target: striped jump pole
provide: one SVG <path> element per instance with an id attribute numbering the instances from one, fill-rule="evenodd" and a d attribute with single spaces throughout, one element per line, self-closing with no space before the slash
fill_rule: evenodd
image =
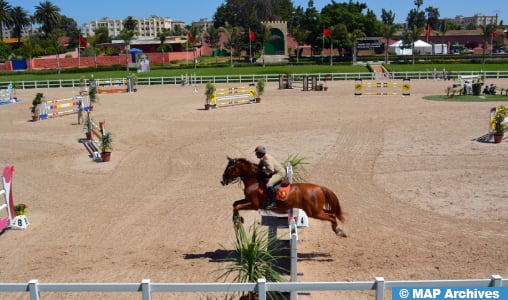
<path id="1" fill-rule="evenodd" d="M 68 98 L 59 99 L 53 100 L 46 100 L 45 95 L 42 99 L 42 102 L 40 106 L 40 112 L 39 119 L 43 120 L 44 119 L 53 118 L 71 114 L 78 113 L 79 109 L 79 106 L 81 103 L 83 111 L 88 111 L 90 106 L 90 101 L 88 95 L 83 95 L 81 96 L 76 96 Z"/>
<path id="2" fill-rule="evenodd" d="M 401 81 L 368 81 L 360 79 L 355 79 L 355 89 L 354 96 L 369 95 L 393 95 L 410 96 L 410 79 L 404 79 Z"/>

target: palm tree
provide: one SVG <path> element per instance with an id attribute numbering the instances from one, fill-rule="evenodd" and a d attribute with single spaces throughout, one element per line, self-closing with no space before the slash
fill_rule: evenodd
<path id="1" fill-rule="evenodd" d="M 56 57 L 58 72 L 59 75 L 61 70 L 60 65 L 59 56 L 61 47 L 60 42 L 60 33 L 58 30 L 54 30 L 49 34 L 48 38 L 50 43 L 54 48 L 56 53 Z"/>
<path id="2" fill-rule="evenodd" d="M 482 31 L 482 39 L 483 43 L 482 50 L 482 62 L 484 65 L 485 61 L 485 55 L 488 43 L 488 41 L 492 38 L 493 34 L 496 30 L 496 25 L 494 24 L 489 24 L 485 25 L 480 25 L 480 27 Z"/>
<path id="3" fill-rule="evenodd" d="M 388 62 L 388 49 L 389 41 L 394 34 L 398 28 L 399 27 L 395 24 L 394 23 L 395 15 L 391 10 L 389 11 L 384 10 L 386 9 L 382 9 L 382 35 L 385 40 L 385 64 L 389 63 Z"/>
<path id="4" fill-rule="evenodd" d="M 30 20 L 28 16 L 28 14 L 22 7 L 18 6 L 16 6 L 11 9 L 9 13 L 12 21 L 13 30 L 14 34 L 18 39 L 18 47 L 21 43 L 21 37 L 24 27 L 30 25 Z"/>
<path id="5" fill-rule="evenodd" d="M 232 32 L 233 28 L 226 22 L 226 25 L 218 28 L 218 31 L 226 33 L 227 39 L 228 39 L 225 44 L 224 46 L 229 49 L 230 55 L 230 66 L 233 67 L 232 52 L 232 48 L 233 44 L 231 32 Z M 227 47 L 226 45 L 227 43 Z"/>
<path id="6" fill-rule="evenodd" d="M 11 26 L 11 17 L 10 13 L 11 7 L 9 3 L 3 0 L 0 0 L 0 36 L 0 40 L 3 40 L 3 30 L 1 30 L 5 27 L 9 27 L 10 24 Z"/>
<path id="7" fill-rule="evenodd" d="M 95 35 L 89 35 L 87 38 L 88 45 L 91 49 L 93 51 L 94 59 L 94 64 L 96 69 L 97 67 L 97 54 L 96 47 L 102 35 L 102 32 L 96 32 Z"/>
<path id="8" fill-rule="evenodd" d="M 126 65 L 126 69 L 128 73 L 129 70 L 128 55 L 130 47 L 129 48 L 130 43 L 133 38 L 135 34 L 136 33 L 132 30 L 126 30 L 125 28 L 121 31 L 120 36 L 120 38 L 124 41 L 125 45 Z"/>
<path id="9" fill-rule="evenodd" d="M 160 32 L 158 33 L 158 37 L 160 42 L 160 46 L 159 47 L 162 54 L 162 65 L 166 64 L 165 63 L 164 56 L 164 52 L 166 37 L 170 35 L 170 29 L 165 28 Z"/>
<path id="10" fill-rule="evenodd" d="M 42 29 L 46 38 L 48 38 L 50 33 L 58 26 L 61 17 L 60 12 L 60 8 L 57 6 L 52 4 L 50 1 L 47 0 L 38 4 L 40 5 L 35 6 L 35 12 L 33 17 L 36 23 L 42 24 Z"/>
<path id="11" fill-rule="evenodd" d="M 138 24 L 138 20 L 134 19 L 132 16 L 128 16 L 122 23 L 124 29 L 129 30 L 135 31 Z"/>
<path id="12" fill-rule="evenodd" d="M 33 37 L 28 37 L 24 42 L 22 46 L 23 51 L 28 57 L 28 61 L 29 65 L 28 68 L 30 72 L 32 69 L 32 57 L 34 50 L 34 46 Z"/>

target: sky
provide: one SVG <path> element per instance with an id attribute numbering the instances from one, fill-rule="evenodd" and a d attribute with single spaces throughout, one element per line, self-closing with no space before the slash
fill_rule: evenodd
<path id="1" fill-rule="evenodd" d="M 74 0 L 49 0 L 61 9 L 61 14 L 74 19 L 79 26 L 85 23 L 107 17 L 114 19 L 125 19 L 128 15 L 137 18 L 147 18 L 153 15 L 160 17 L 167 17 L 175 21 L 183 21 L 187 25 L 204 18 L 213 19 L 213 15 L 218 7 L 226 0 L 185 0 L 181 1 L 171 0 L 148 0 L 142 1 L 124 0 L 120 1 L 104 0 L 88 0 L 84 1 Z M 472 16 L 478 12 L 488 16 L 499 15 L 499 21 L 503 20 L 503 24 L 508 24 L 508 6 L 503 5 L 504 1 L 494 0 L 484 0 L 480 1 L 470 0 L 424 0 L 422 8 L 431 6 L 439 9 L 441 18 L 454 18 L 458 15 L 467 16 Z M 391 10 L 395 13 L 395 22 L 404 23 L 410 9 L 414 8 L 414 0 L 354 0 L 365 4 L 380 18 L 382 9 Z M 12 6 L 22 6 L 31 16 L 34 12 L 35 7 L 45 0 L 6 0 Z M 332 0 L 314 0 L 314 6 L 320 11 L 325 5 L 330 4 Z M 294 6 L 301 6 L 307 8 L 308 0 L 292 0 Z M 350 0 L 336 0 L 337 3 L 346 2 Z"/>

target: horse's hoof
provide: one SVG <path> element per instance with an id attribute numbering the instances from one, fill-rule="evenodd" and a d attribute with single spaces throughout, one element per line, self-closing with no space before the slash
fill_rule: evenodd
<path id="1" fill-rule="evenodd" d="M 342 230 L 339 228 L 335 228 L 334 231 L 338 237 L 347 237 L 347 235 L 344 230 Z"/>

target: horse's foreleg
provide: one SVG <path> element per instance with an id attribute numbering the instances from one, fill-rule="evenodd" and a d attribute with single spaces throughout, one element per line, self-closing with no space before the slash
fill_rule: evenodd
<path id="1" fill-rule="evenodd" d="M 242 210 L 251 209 L 252 203 L 249 201 L 245 199 L 240 199 L 242 200 L 238 200 L 233 203 L 233 223 L 235 224 L 240 221 L 241 222 L 243 223 L 243 218 L 239 215 L 239 211 Z"/>

